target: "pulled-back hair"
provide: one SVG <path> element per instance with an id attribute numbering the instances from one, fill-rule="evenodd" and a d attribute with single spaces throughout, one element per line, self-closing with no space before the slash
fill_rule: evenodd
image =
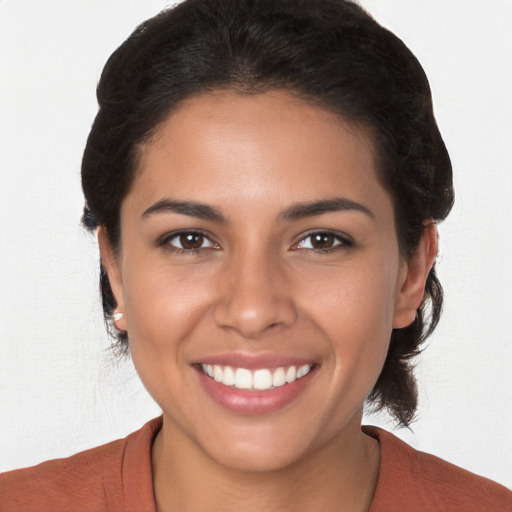
<path id="1" fill-rule="evenodd" d="M 229 89 L 244 94 L 254 94 L 274 89 L 285 90 L 366 128 L 371 135 L 376 155 L 379 178 L 393 200 L 399 245 L 403 256 L 407 259 L 419 244 L 426 221 L 444 219 L 453 205 L 452 173 L 449 157 L 434 118 L 430 88 L 422 67 L 402 41 L 371 18 L 361 7 L 348 0 L 187 0 L 141 24 L 110 57 L 103 71 L 97 90 L 99 109 L 88 139 L 82 162 L 82 182 L 86 203 L 82 222 L 90 230 L 103 225 L 113 250 L 117 250 L 120 240 L 120 207 L 135 178 L 140 149 L 162 122 L 185 98 L 210 91 Z M 413 418 L 417 404 L 417 390 L 412 359 L 419 353 L 421 344 L 438 324 L 442 306 L 442 289 L 433 267 L 428 276 L 424 297 L 414 322 L 406 328 L 393 330 L 385 365 L 367 401 L 377 410 L 387 408 L 401 425 L 408 425 Z M 101 264 L 100 281 L 105 319 L 117 347 L 128 353 L 128 334 L 112 329 L 112 317 L 116 304 L 106 272 Z"/>

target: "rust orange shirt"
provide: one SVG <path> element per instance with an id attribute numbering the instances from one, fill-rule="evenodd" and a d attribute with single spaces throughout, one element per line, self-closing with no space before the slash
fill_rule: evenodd
<path id="1" fill-rule="evenodd" d="M 161 417 L 147 423 L 143 428 L 127 437 L 64 459 L 51 460 L 30 468 L 11 471 L 0 475 L 0 512 L 53 512 L 57 511 L 76 512 L 155 512 L 150 459 L 151 444 L 162 423 Z M 363 427 L 364 432 L 379 440 L 381 448 L 381 461 L 377 486 L 369 512 L 444 512 L 512 512 L 512 492 L 498 484 L 469 472 L 433 456 L 414 449 L 390 433 L 375 427 Z"/>

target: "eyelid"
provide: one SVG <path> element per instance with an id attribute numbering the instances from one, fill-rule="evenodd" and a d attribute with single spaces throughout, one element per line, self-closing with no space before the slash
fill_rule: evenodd
<path id="1" fill-rule="evenodd" d="M 292 250 L 304 250 L 318 252 L 328 252 L 344 248 L 354 247 L 353 239 L 348 235 L 346 233 L 331 229 L 320 229 L 313 229 L 301 234 L 295 239 L 297 240 L 292 246 Z M 297 247 L 303 242 L 308 238 L 309 238 L 316 234 L 326 234 L 331 235 L 339 242 L 329 248 L 324 249 L 306 248 Z"/>
<path id="2" fill-rule="evenodd" d="M 209 233 L 201 229 L 192 229 L 179 229 L 165 234 L 158 238 L 157 245 L 162 246 L 168 246 L 177 251 L 187 252 L 188 253 L 193 252 L 197 252 L 203 249 L 216 248 L 220 247 L 220 244 L 214 240 L 214 237 Z M 210 245 L 196 249 L 187 249 L 174 245 L 170 243 L 171 240 L 185 234 L 197 234 L 202 235 L 204 239 L 209 241 L 211 245 Z"/>
<path id="3" fill-rule="evenodd" d="M 328 252 L 343 248 L 353 247 L 354 243 L 350 236 L 343 232 L 331 229 L 323 229 L 320 228 L 308 230 L 297 237 L 291 248 L 293 250 L 304 250 L 316 252 Z M 204 230 L 191 228 L 189 229 L 179 229 L 165 234 L 158 238 L 157 245 L 162 246 L 168 246 L 175 250 L 188 253 L 200 251 L 204 249 L 214 248 L 219 249 L 220 245 L 210 233 Z M 208 246 L 195 249 L 187 249 L 171 244 L 170 241 L 184 234 L 197 234 L 201 235 L 209 242 Z M 332 235 L 338 242 L 331 247 L 323 249 L 307 248 L 297 247 L 307 239 L 316 234 L 323 234 Z"/>

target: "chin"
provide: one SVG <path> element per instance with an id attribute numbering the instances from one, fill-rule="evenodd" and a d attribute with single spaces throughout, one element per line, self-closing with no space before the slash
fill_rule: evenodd
<path id="1" fill-rule="evenodd" d="M 336 433 L 331 431 L 332 436 L 328 436 L 326 432 L 320 437 L 314 433 L 317 427 L 312 425 L 308 428 L 301 421 L 296 425 L 296 429 L 291 428 L 291 423 L 296 422 L 296 417 L 280 424 L 239 425 L 235 428 L 224 428 L 221 434 L 218 430 L 209 439 L 203 437 L 200 447 L 213 461 L 226 468 L 234 471 L 252 473 L 277 472 L 289 468 L 305 459 L 310 455 L 322 451 L 322 446 L 329 444 L 330 437 L 336 437 Z"/>
<path id="2" fill-rule="evenodd" d="M 262 444 L 254 443 L 242 443 L 242 445 L 238 444 L 224 445 L 219 445 L 219 450 L 214 449 L 209 455 L 216 462 L 227 469 L 238 472 L 247 473 L 254 473 L 277 472 L 286 469 L 301 459 L 305 455 L 297 447 L 275 446 L 274 444 L 262 446 Z"/>

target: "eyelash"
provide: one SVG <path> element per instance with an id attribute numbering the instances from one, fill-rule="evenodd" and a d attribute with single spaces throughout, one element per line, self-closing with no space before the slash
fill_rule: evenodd
<path id="1" fill-rule="evenodd" d="M 316 253 L 325 254 L 353 247 L 354 244 L 350 237 L 343 233 L 329 230 L 314 230 L 303 235 L 300 239 L 293 247 L 294 250 L 303 250 Z M 332 237 L 334 243 L 336 244 L 331 247 L 322 249 L 313 247 L 303 248 L 299 247 L 300 244 L 305 242 L 307 239 L 311 239 L 314 235 L 323 236 L 327 236 Z"/>
<path id="2" fill-rule="evenodd" d="M 182 230 L 164 235 L 160 240 L 158 244 L 172 250 L 175 254 L 182 255 L 180 254 L 188 255 L 197 254 L 201 252 L 206 249 L 211 249 L 209 248 L 217 249 L 220 247 L 219 244 L 211 240 L 211 236 L 206 233 L 199 230 Z M 178 239 L 183 236 L 187 236 L 188 235 L 194 235 L 198 236 L 203 237 L 203 242 L 207 241 L 211 244 L 206 247 L 193 248 L 189 249 L 177 247 L 171 244 L 171 240 Z"/>
<path id="3" fill-rule="evenodd" d="M 160 239 L 159 245 L 169 248 L 179 255 L 184 254 L 186 255 L 197 254 L 206 249 L 219 249 L 220 245 L 212 240 L 210 235 L 199 230 L 182 230 L 167 234 Z M 302 250 L 322 254 L 330 253 L 336 251 L 353 247 L 353 242 L 348 236 L 343 233 L 327 230 L 316 230 L 303 234 L 299 241 L 292 246 L 292 250 Z M 206 247 L 201 247 L 188 249 L 181 247 L 177 247 L 171 243 L 171 241 L 187 235 L 198 236 L 203 237 L 203 242 L 208 241 L 210 245 Z M 332 237 L 332 241 L 336 244 L 331 247 L 326 248 L 300 247 L 306 240 L 311 239 L 314 235 Z"/>

